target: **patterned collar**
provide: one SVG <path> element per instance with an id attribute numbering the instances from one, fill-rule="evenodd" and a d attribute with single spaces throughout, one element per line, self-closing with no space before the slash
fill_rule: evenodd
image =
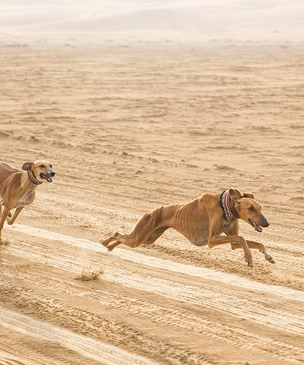
<path id="1" fill-rule="evenodd" d="M 221 205 L 224 211 L 225 217 L 225 218 L 230 221 L 234 221 L 238 218 L 232 213 L 229 203 L 229 198 L 230 198 L 229 194 L 229 190 L 225 190 L 221 195 L 220 200 Z"/>
<path id="2" fill-rule="evenodd" d="M 29 170 L 27 171 L 28 175 L 29 178 L 33 184 L 38 185 L 42 184 L 43 182 L 37 179 L 34 174 L 32 170 Z"/>

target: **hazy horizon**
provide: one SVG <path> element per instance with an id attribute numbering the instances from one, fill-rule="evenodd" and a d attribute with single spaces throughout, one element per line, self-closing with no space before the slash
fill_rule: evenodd
<path id="1" fill-rule="evenodd" d="M 134 1 L 113 0 L 109 1 L 43 0 L 0 0 L 0 29 L 2 36 L 31 34 L 36 37 L 47 34 L 71 34 L 78 35 L 84 33 L 94 35 L 108 33 L 129 35 L 134 34 L 144 38 L 163 34 L 164 36 L 173 35 L 177 37 L 186 36 L 200 37 L 203 39 L 215 37 L 219 39 L 231 38 L 237 40 L 271 40 L 283 42 L 303 42 L 304 36 L 304 2 L 299 0 L 284 1 L 274 0 L 239 1 L 235 0 L 222 0 L 206 1 L 190 0 L 186 1 L 170 0 Z"/>

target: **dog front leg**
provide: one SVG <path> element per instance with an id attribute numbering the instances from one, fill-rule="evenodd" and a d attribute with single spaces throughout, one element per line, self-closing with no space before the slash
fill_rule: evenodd
<path id="1" fill-rule="evenodd" d="M 11 225 L 13 224 L 20 213 L 24 207 L 19 207 L 17 208 L 16 208 L 14 213 L 12 217 L 8 218 L 7 221 L 8 224 Z M 9 213 L 8 216 L 9 217 Z"/>
<path id="2" fill-rule="evenodd" d="M 268 252 L 265 246 L 261 243 L 254 241 L 247 240 L 247 245 L 248 243 L 249 248 L 258 249 L 265 257 L 265 259 L 271 263 L 275 263 L 275 261 L 271 255 Z M 233 250 L 242 248 L 238 243 L 234 242 L 230 244 L 232 249 Z"/>
<path id="3" fill-rule="evenodd" d="M 3 227 L 5 221 L 9 212 L 9 211 L 5 206 L 2 211 L 2 204 L 1 206 L 1 210 L 0 227 L 0 246 L 3 243 L 1 238 L 1 234 Z"/>
<path id="4" fill-rule="evenodd" d="M 218 236 L 213 236 L 209 238 L 208 247 L 212 248 L 216 246 L 224 244 L 229 243 L 231 244 L 235 242 L 237 244 L 243 249 L 244 253 L 245 260 L 248 266 L 252 268 L 253 264 L 251 252 L 245 239 L 241 236 L 235 235 L 226 236 L 216 235 Z"/>

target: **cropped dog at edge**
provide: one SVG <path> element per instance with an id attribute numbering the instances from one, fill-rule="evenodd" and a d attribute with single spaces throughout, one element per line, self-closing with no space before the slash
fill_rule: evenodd
<path id="1" fill-rule="evenodd" d="M 12 225 L 26 204 L 27 205 L 32 204 L 35 198 L 35 191 L 38 185 L 41 185 L 44 181 L 51 182 L 53 177 L 56 175 L 49 161 L 43 160 L 39 160 L 34 162 L 25 162 L 22 166 L 22 171 L 4 162 L 0 162 L 0 240 L 0 244 L 2 244 L 1 233 L 4 223 L 7 218 L 7 224 Z M 15 213 L 11 216 L 11 209 L 15 209 Z"/>

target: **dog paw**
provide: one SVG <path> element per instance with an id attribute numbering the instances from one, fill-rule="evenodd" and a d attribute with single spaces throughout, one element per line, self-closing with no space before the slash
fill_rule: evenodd
<path id="1" fill-rule="evenodd" d="M 266 261 L 267 259 L 270 263 L 274 264 L 275 262 L 275 261 L 271 255 L 268 255 L 268 257 L 264 256 L 266 257 Z"/>
<path id="2" fill-rule="evenodd" d="M 11 225 L 12 223 L 11 224 L 11 219 L 13 215 L 12 216 L 12 212 L 9 212 L 7 218 L 6 217 L 7 224 Z"/>
<path id="3" fill-rule="evenodd" d="M 266 251 L 262 250 L 259 251 L 262 252 L 264 255 L 266 260 L 273 264 L 275 263 L 275 261 L 271 255 Z"/>
<path id="4" fill-rule="evenodd" d="M 106 246 L 108 250 L 108 252 L 111 252 L 117 245 L 117 241 L 112 244 L 107 246 Z"/>
<path id="5" fill-rule="evenodd" d="M 252 258 L 247 258 L 246 260 L 245 258 L 246 265 L 251 268 L 253 267 L 253 263 Z"/>
<path id="6" fill-rule="evenodd" d="M 6 239 L 2 240 L 0 237 L 0 247 L 2 247 L 6 246 L 10 244 L 10 241 Z"/>
<path id="7" fill-rule="evenodd" d="M 100 238 L 99 240 L 99 244 L 100 242 L 103 246 L 107 247 L 107 244 L 104 239 Z"/>
<path id="8" fill-rule="evenodd" d="M 108 252 L 112 251 L 116 245 L 112 245 L 114 244 L 110 245 L 108 241 L 109 240 L 105 240 L 101 239 L 99 241 L 104 247 L 108 249 Z"/>

